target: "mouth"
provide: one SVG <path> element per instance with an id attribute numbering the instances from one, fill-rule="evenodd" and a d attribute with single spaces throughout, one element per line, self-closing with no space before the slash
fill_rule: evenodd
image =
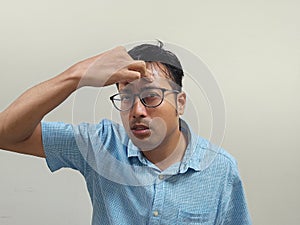
<path id="1" fill-rule="evenodd" d="M 133 124 L 135 125 L 131 126 L 131 131 L 134 135 L 135 136 L 139 138 L 144 138 L 150 136 L 151 132 L 150 129 L 147 125 L 141 124 Z"/>

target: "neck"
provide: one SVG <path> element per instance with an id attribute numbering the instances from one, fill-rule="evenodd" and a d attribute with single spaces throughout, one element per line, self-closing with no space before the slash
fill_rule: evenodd
<path id="1" fill-rule="evenodd" d="M 175 163 L 180 162 L 182 159 L 187 145 L 187 141 L 185 137 L 182 133 L 182 132 L 178 130 L 173 136 L 174 137 L 170 138 L 162 143 L 156 148 L 150 151 L 143 151 L 144 156 L 150 161 L 156 165 L 159 169 L 164 170 L 166 169 Z"/>

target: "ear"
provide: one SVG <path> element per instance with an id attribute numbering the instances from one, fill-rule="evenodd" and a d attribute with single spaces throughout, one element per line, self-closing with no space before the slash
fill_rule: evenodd
<path id="1" fill-rule="evenodd" d="M 178 94 L 177 97 L 177 110 L 179 115 L 183 115 L 185 107 L 186 101 L 186 96 L 185 92 L 182 92 Z"/>

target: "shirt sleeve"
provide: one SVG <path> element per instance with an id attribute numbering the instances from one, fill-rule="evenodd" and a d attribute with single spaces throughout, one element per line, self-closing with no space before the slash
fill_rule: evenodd
<path id="1" fill-rule="evenodd" d="M 243 186 L 237 168 L 234 168 L 234 171 L 231 178 L 232 178 L 231 182 L 229 182 L 228 186 L 228 190 L 227 203 L 225 209 L 224 215 L 224 219 L 222 225 L 250 225 L 252 224 L 247 205 Z"/>
<path id="2" fill-rule="evenodd" d="M 73 125 L 60 122 L 42 122 L 42 135 L 43 145 L 46 157 L 46 161 L 50 170 L 53 172 L 61 168 L 65 167 L 74 169 L 78 170 L 83 173 L 85 169 L 85 162 L 84 158 L 79 150 L 78 146 L 76 142 L 75 134 Z"/>

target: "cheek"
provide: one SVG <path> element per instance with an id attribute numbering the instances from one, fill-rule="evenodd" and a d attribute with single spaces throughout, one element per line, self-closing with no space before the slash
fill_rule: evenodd
<path id="1" fill-rule="evenodd" d="M 175 102 L 170 100 L 169 101 L 164 103 L 164 105 L 162 105 L 163 109 L 160 113 L 159 115 L 158 114 L 155 116 L 159 116 L 163 119 L 167 125 L 168 125 L 169 129 L 173 129 L 176 126 L 178 126 L 179 115 L 177 111 Z M 172 100 L 174 100 L 173 98 Z"/>
<path id="2" fill-rule="evenodd" d="M 160 107 L 161 107 L 159 111 L 160 111 L 160 115 L 165 119 L 163 120 L 172 120 L 173 118 L 173 117 L 177 116 L 177 109 L 176 109 L 177 107 L 175 102 L 174 99 L 168 99 L 168 100 L 163 102 Z"/>
<path id="3" fill-rule="evenodd" d="M 170 95 L 166 96 L 165 97 L 165 98 L 162 104 L 165 105 L 166 108 L 168 108 L 168 110 L 176 110 L 177 104 L 177 100 L 176 96 Z"/>
<path id="4" fill-rule="evenodd" d="M 159 117 L 154 117 L 151 121 L 149 125 L 150 129 L 156 132 L 159 136 L 164 137 L 168 129 L 168 128 L 165 118 Z"/>

